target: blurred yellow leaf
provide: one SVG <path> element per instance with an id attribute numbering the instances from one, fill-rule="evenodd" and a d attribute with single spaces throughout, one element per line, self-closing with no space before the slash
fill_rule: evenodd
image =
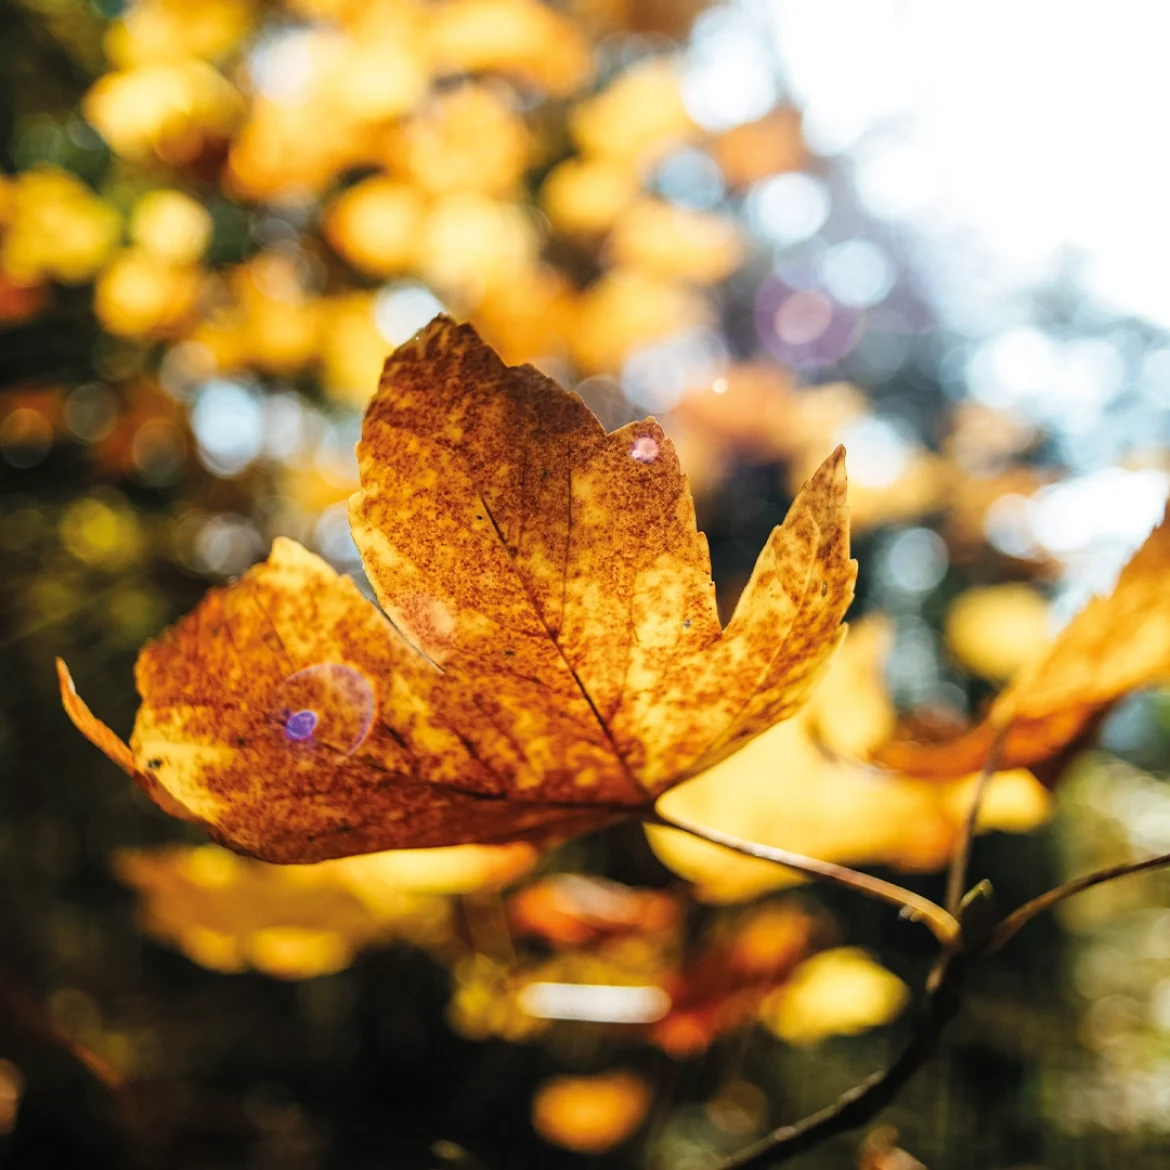
<path id="1" fill-rule="evenodd" d="M 577 91 L 590 77 L 592 63 L 588 45 L 578 25 L 538 0 L 450 0 L 434 10 L 429 35 L 429 46 L 438 70 L 450 73 L 498 72 L 511 75 L 558 96 L 567 96 Z"/>
<path id="2" fill-rule="evenodd" d="M 578 104 L 570 114 L 570 130 L 582 154 L 613 159 L 646 166 L 652 165 L 680 144 L 697 135 L 697 129 L 683 104 L 679 72 L 667 57 L 656 57 L 638 63 L 620 75 L 596 96 Z"/>
<path id="3" fill-rule="evenodd" d="M 896 724 L 896 710 L 886 687 L 883 667 L 893 643 L 894 625 L 887 615 L 873 612 L 852 623 L 847 636 L 838 649 L 802 716 L 812 735 L 831 752 L 847 758 L 863 759 L 888 739 Z"/>
<path id="4" fill-rule="evenodd" d="M 640 199 L 620 213 L 607 246 L 617 264 L 644 271 L 660 279 L 683 281 L 701 285 L 716 283 L 724 279 L 739 266 L 743 257 L 743 245 L 734 221 L 723 215 L 677 207 L 662 200 L 647 197 Z"/>
<path id="5" fill-rule="evenodd" d="M 580 367 L 588 373 L 612 372 L 620 369 L 625 358 L 639 347 L 665 338 L 683 329 L 704 324 L 709 319 L 710 309 L 702 298 L 692 291 L 630 269 L 616 268 L 610 270 L 580 295 L 571 325 L 569 341 L 571 353 Z"/>
<path id="6" fill-rule="evenodd" d="M 909 998 L 908 988 L 903 982 L 860 949 L 845 947 L 821 952 L 804 961 L 784 984 L 771 994 L 761 1007 L 760 1017 L 770 1030 L 786 1043 L 803 1046 L 815 1044 L 831 1036 L 855 1034 L 885 1024 L 900 1012 Z"/>
<path id="7" fill-rule="evenodd" d="M 171 61 L 145 64 L 103 75 L 88 92 L 82 104 L 84 114 L 118 155 L 137 160 L 153 155 L 166 162 L 177 164 L 192 162 L 212 144 L 228 139 L 243 111 L 243 101 L 234 87 L 211 64 L 188 56 Z"/>
<path id="8" fill-rule="evenodd" d="M 176 265 L 190 265 L 199 261 L 211 240 L 213 225 L 210 215 L 204 207 L 189 196 L 177 190 L 160 188 L 149 192 L 138 201 L 130 217 L 129 230 L 132 241 L 159 261 Z"/>
<path id="9" fill-rule="evenodd" d="M 364 858 L 352 873 L 343 862 L 301 867 L 274 866 L 240 858 L 215 845 L 122 851 L 115 860 L 118 877 L 139 892 L 139 919 L 146 933 L 182 951 L 196 963 L 220 971 L 240 971 L 250 967 L 278 978 L 303 980 L 345 968 L 359 950 L 401 938 L 429 948 L 446 946 L 452 931 L 451 910 L 439 896 L 391 883 L 390 873 L 378 873 L 378 857 Z M 465 888 L 477 862 L 454 858 L 453 871 L 464 870 L 452 888 Z M 410 860 L 399 863 L 399 872 L 408 873 Z"/>
<path id="10" fill-rule="evenodd" d="M 324 234 L 336 251 L 359 270 L 374 276 L 384 277 L 409 271 L 413 264 L 418 236 L 426 211 L 426 200 L 416 188 L 385 176 L 372 176 L 349 188 L 331 202 L 325 212 L 323 223 Z"/>
<path id="11" fill-rule="evenodd" d="M 775 727 L 728 760 L 662 797 L 658 806 L 666 818 L 674 816 L 748 840 L 850 865 L 883 864 L 911 870 L 930 870 L 946 863 L 957 828 L 938 792 L 929 782 L 915 782 L 827 756 L 799 723 L 792 721 Z M 745 901 L 802 879 L 777 865 L 736 854 L 675 830 L 650 826 L 646 831 L 654 852 L 669 868 L 697 886 L 696 895 L 705 902 Z"/>
<path id="12" fill-rule="evenodd" d="M 112 334 L 133 337 L 154 337 L 172 332 L 193 315 L 202 285 L 203 273 L 199 267 L 171 263 L 140 247 L 125 250 L 115 257 L 96 280 L 94 292 L 94 310 L 103 327 Z"/>
<path id="13" fill-rule="evenodd" d="M 972 588 L 959 595 L 948 609 L 944 626 L 945 636 L 950 650 L 963 665 L 982 677 L 995 680 L 1006 679 L 1025 663 L 1039 654 L 1050 641 L 1048 603 L 1041 594 L 1031 587 L 1020 583 L 1008 583 L 998 585 Z"/>
<path id="14" fill-rule="evenodd" d="M 998 737 L 1004 736 L 999 756 L 1005 767 L 1040 763 L 1054 757 L 1083 733 L 1097 716 L 1130 691 L 1170 679 L 1170 591 L 1166 584 L 1170 566 L 1170 505 L 1165 515 L 1120 575 L 1111 595 L 1095 597 L 1057 636 L 1050 646 L 1020 667 L 996 699 L 986 719 L 959 737 L 943 743 L 919 743 L 909 736 L 895 739 L 877 754 L 886 765 L 924 776 L 951 776 L 980 769 Z"/>
<path id="15" fill-rule="evenodd" d="M 222 57 L 239 43 L 251 28 L 256 14 L 255 5 L 248 0 L 201 0 L 194 4 L 179 0 L 136 0 L 106 32 L 103 43 L 107 56 L 117 68 L 126 68 L 190 56 L 212 61 Z"/>
<path id="16" fill-rule="evenodd" d="M 389 165 L 425 191 L 440 194 L 456 191 L 470 191 L 498 197 L 514 191 L 534 156 L 536 142 L 503 89 L 483 84 L 468 83 L 437 95 L 404 124 L 394 139 L 388 158 Z"/>
<path id="17" fill-rule="evenodd" d="M 642 183 L 634 167 L 625 162 L 604 158 L 578 158 L 566 159 L 550 171 L 541 187 L 541 202 L 554 228 L 569 235 L 600 236 L 611 228 L 621 212 L 637 197 Z"/>

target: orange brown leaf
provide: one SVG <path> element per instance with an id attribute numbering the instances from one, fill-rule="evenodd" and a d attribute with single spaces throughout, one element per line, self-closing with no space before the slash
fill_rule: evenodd
<path id="1" fill-rule="evenodd" d="M 798 495 L 783 525 L 773 532 L 727 628 L 720 628 L 705 538 L 697 531 L 691 495 L 670 442 L 652 419 L 608 434 L 582 402 L 530 367 L 507 368 L 470 328 L 440 317 L 389 358 L 357 445 L 362 488 L 351 499 L 352 530 L 383 612 L 316 556 L 286 539 L 235 584 L 213 591 L 193 613 L 141 652 L 136 673 L 142 703 L 128 747 L 90 714 L 61 668 L 66 707 L 75 723 L 164 808 L 199 823 L 232 849 L 276 862 L 307 862 L 380 850 L 564 837 L 648 808 L 662 791 L 712 765 L 801 706 L 839 639 L 856 572 L 849 557 L 843 452 L 835 451 Z"/>

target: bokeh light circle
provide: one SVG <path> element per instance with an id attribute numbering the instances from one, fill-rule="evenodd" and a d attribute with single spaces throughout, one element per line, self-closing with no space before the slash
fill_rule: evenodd
<path id="1" fill-rule="evenodd" d="M 308 667 L 289 676 L 278 688 L 271 709 L 271 718 L 277 724 L 284 739 L 293 747 L 323 747 L 348 756 L 359 748 L 371 731 L 377 708 L 375 684 L 363 672 L 352 666 L 333 663 Z"/>

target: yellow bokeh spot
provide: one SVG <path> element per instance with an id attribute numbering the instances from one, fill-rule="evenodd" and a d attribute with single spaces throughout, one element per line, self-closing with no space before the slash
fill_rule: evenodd
<path id="1" fill-rule="evenodd" d="M 515 189 L 534 155 L 535 141 L 521 118 L 502 90 L 482 84 L 467 84 L 438 96 L 405 125 L 394 139 L 389 162 L 420 188 L 436 194 L 464 190 L 499 197 Z"/>
<path id="2" fill-rule="evenodd" d="M 560 97 L 575 93 L 588 79 L 592 69 L 589 47 L 578 25 L 538 0 L 450 0 L 435 9 L 429 33 L 429 47 L 438 70 L 448 73 L 500 72 L 510 74 Z"/>
<path id="3" fill-rule="evenodd" d="M 743 244 L 734 221 L 722 215 L 673 206 L 662 200 L 644 197 L 623 211 L 615 224 L 608 246 L 614 261 L 665 280 L 679 280 L 702 285 L 720 282 L 738 267 L 744 256 Z"/>
<path id="4" fill-rule="evenodd" d="M 211 239 L 213 225 L 210 215 L 203 206 L 186 194 L 172 189 L 160 189 L 150 192 L 139 200 L 132 213 L 129 225 L 130 236 L 134 243 L 159 260 L 178 265 L 192 264 L 201 258 Z"/>
<path id="5" fill-rule="evenodd" d="M 1053 812 L 1052 796 L 1030 771 L 1022 768 L 997 773 L 993 776 L 981 803 L 977 827 L 981 831 L 997 830 L 1016 833 L 1030 832 L 1048 820 Z M 956 820 L 966 817 L 979 779 L 976 774 L 962 779 L 938 782 L 945 792 L 947 801 Z"/>
<path id="6" fill-rule="evenodd" d="M 760 120 L 735 127 L 720 136 L 713 144 L 713 154 L 730 186 L 741 187 L 772 175 L 801 168 L 806 162 L 808 153 L 802 136 L 800 115 L 794 108 L 773 110 Z"/>
<path id="7" fill-rule="evenodd" d="M 376 389 L 383 364 L 392 347 L 377 329 L 373 297 L 364 293 L 352 293 L 324 300 L 322 304 L 323 320 L 321 351 L 326 392 L 336 401 L 358 408 L 364 406 Z"/>
<path id="8" fill-rule="evenodd" d="M 964 666 L 981 676 L 993 680 L 1007 679 L 1026 662 L 1040 654 L 1051 640 L 1048 603 L 1038 591 L 1025 584 L 1008 583 L 969 589 L 956 599 L 947 613 L 944 629 L 949 648 Z"/>
<path id="9" fill-rule="evenodd" d="M 138 0 L 107 32 L 104 39 L 104 48 L 109 59 L 120 68 L 190 56 L 213 60 L 225 55 L 243 38 L 252 25 L 255 9 L 250 0 L 200 0 L 197 4 L 183 0 Z"/>
<path id="10" fill-rule="evenodd" d="M 886 1023 L 903 1008 L 908 998 L 908 989 L 903 982 L 860 949 L 848 947 L 821 952 L 799 965 L 786 983 L 768 996 L 760 1008 L 761 1019 L 772 1032 L 787 1043 L 801 1046 L 815 1044 L 833 1035 L 852 1035 Z"/>
<path id="11" fill-rule="evenodd" d="M 419 232 L 425 213 L 425 202 L 418 189 L 384 176 L 374 176 L 360 182 L 337 197 L 328 208 L 324 221 L 325 236 L 337 252 L 358 269 L 371 275 L 383 277 L 407 271 L 413 262 Z"/>
<path id="12" fill-rule="evenodd" d="M 353 956 L 352 948 L 341 933 L 328 930 L 317 930 L 294 926 L 274 926 L 255 931 L 245 940 L 245 949 L 248 960 L 255 969 L 277 978 L 294 980 L 309 978 L 336 973 L 349 965 Z"/>
<path id="13" fill-rule="evenodd" d="M 364 121 L 378 121 L 406 114 L 425 92 L 428 78 L 421 67 L 421 62 L 411 43 L 390 35 L 366 42 L 356 39 L 350 43 L 345 54 L 329 77 L 327 82 L 332 99 L 350 115 Z"/>
<path id="14" fill-rule="evenodd" d="M 209 844 L 193 848 L 183 856 L 181 863 L 178 867 L 183 875 L 194 884 L 209 889 L 225 888 L 240 880 L 244 874 L 244 862 L 235 854 L 219 846 Z"/>
<path id="15" fill-rule="evenodd" d="M 206 62 L 192 57 L 148 64 L 103 75 L 86 94 L 82 107 L 86 119 L 99 130 L 116 154 L 137 160 L 153 154 L 169 163 L 186 163 L 198 157 L 210 142 L 227 138 L 243 110 L 240 95 L 221 73 Z"/>
<path id="16" fill-rule="evenodd" d="M 600 1154 L 628 1138 L 643 1120 L 652 1099 L 650 1087 L 643 1078 L 626 1070 L 589 1077 L 557 1077 L 547 1080 L 537 1089 L 532 1108 L 532 1126 L 546 1141 L 580 1153 Z"/>
<path id="17" fill-rule="evenodd" d="M 89 497 L 73 502 L 60 520 L 59 533 L 62 544 L 73 556 L 87 564 L 108 569 L 115 569 L 135 561 L 143 552 L 144 536 L 135 513 L 121 501 Z"/>
<path id="18" fill-rule="evenodd" d="M 552 225 L 565 234 L 591 236 L 603 234 L 609 230 L 625 207 L 636 198 L 641 184 L 636 170 L 624 162 L 610 159 L 572 158 L 559 164 L 547 175 L 541 190 L 541 201 Z"/>
<path id="19" fill-rule="evenodd" d="M 697 129 L 683 103 L 679 73 L 669 59 L 658 57 L 634 66 L 621 75 L 598 95 L 576 106 L 570 117 L 570 130 L 582 153 L 649 165 L 659 160 L 681 143 L 695 136 Z"/>
<path id="20" fill-rule="evenodd" d="M 481 299 L 491 283 L 508 280 L 510 274 L 534 266 L 539 250 L 539 237 L 532 219 L 521 205 L 493 200 L 473 193 L 458 193 L 438 199 L 426 219 L 418 245 L 417 261 L 418 271 L 426 283 L 442 294 L 454 294 L 473 304 Z"/>
<path id="21" fill-rule="evenodd" d="M 133 248 L 123 252 L 100 274 L 94 289 L 94 310 L 103 326 L 111 333 L 132 337 L 146 337 L 168 333 L 185 321 L 194 311 L 202 284 L 202 270 L 191 266 L 168 263 L 142 248 Z"/>
<path id="22" fill-rule="evenodd" d="M 681 330 L 706 323 L 710 311 L 703 299 L 690 290 L 634 270 L 615 267 L 581 294 L 571 325 L 570 349 L 581 368 L 588 373 L 604 373 L 617 371 L 626 357 L 636 348 L 665 338 Z"/>
<path id="23" fill-rule="evenodd" d="M 566 277 L 554 268 L 546 266 L 522 267 L 498 281 L 490 281 L 483 298 L 473 317 L 473 324 L 509 365 L 538 361 L 560 354 L 575 302 L 573 290 Z"/>
<path id="24" fill-rule="evenodd" d="M 89 279 L 104 264 L 117 243 L 121 228 L 120 216 L 71 173 L 45 165 L 20 174 L 8 188 L 6 199 L 8 227 L 0 247 L 0 270 L 16 283 L 33 284 L 49 278 L 68 283 L 79 283 Z"/>

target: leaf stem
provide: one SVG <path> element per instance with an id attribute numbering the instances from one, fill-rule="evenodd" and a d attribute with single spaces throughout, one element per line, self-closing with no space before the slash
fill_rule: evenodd
<path id="1" fill-rule="evenodd" d="M 1170 854 L 1163 854 L 1137 862 L 1125 863 L 1103 869 L 1076 879 L 1036 897 L 1018 908 L 1000 922 L 983 949 L 984 953 L 992 953 L 998 950 L 1026 924 L 1039 914 L 1067 898 L 1090 888 L 1128 875 L 1170 866 Z"/>
<path id="2" fill-rule="evenodd" d="M 970 806 L 959 837 L 948 876 L 945 906 L 950 915 L 957 915 L 963 898 L 973 839 L 976 834 L 979 812 L 997 767 L 1009 725 L 1004 725 L 996 732 L 974 790 Z"/>
<path id="3" fill-rule="evenodd" d="M 781 1127 L 718 1165 L 718 1170 L 757 1170 L 778 1165 L 815 1147 L 828 1139 L 865 1125 L 894 1100 L 906 1083 L 933 1055 L 942 1032 L 957 1013 L 962 1003 L 966 956 L 959 947 L 944 953 L 916 1033 L 892 1064 L 843 1093 L 833 1104 L 790 1125 Z"/>
<path id="4" fill-rule="evenodd" d="M 643 818 L 644 822 L 678 830 L 705 841 L 757 859 L 766 860 L 895 905 L 915 921 L 922 921 L 945 946 L 951 946 L 959 936 L 960 928 L 955 916 L 932 901 L 894 884 L 848 868 L 782 849 L 746 841 L 713 828 L 667 816 L 655 810 Z"/>

